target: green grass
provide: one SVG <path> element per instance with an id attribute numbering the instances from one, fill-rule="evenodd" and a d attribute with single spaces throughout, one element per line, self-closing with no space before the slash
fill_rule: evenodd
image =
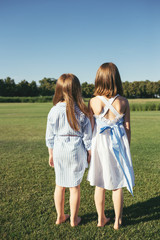
<path id="1" fill-rule="evenodd" d="M 159 234 L 160 225 L 158 220 L 160 217 L 160 210 L 159 206 L 160 198 L 159 184 L 160 180 L 159 174 L 160 138 L 160 111 L 131 112 L 131 118 L 132 136 L 131 149 L 135 178 L 134 197 L 124 188 L 124 200 L 123 227 L 118 231 L 113 231 L 114 214 L 111 196 L 111 191 L 106 191 L 106 214 L 111 217 L 111 223 L 103 228 L 96 228 L 97 216 L 94 201 L 94 188 L 86 181 L 87 171 L 84 176 L 81 186 L 81 204 L 79 214 L 82 218 L 82 224 L 75 228 L 70 227 L 69 221 L 59 226 L 55 226 L 56 214 L 53 198 L 55 184 L 54 179 L 54 170 L 48 166 L 48 153 L 45 144 L 45 139 L 46 117 L 53 103 L 0 103 L 0 155 L 1 173 L 0 177 L 1 193 L 1 232 L 0 239 L 39 239 L 37 240 L 46 239 L 109 239 L 132 239 L 136 240 L 143 239 L 160 239 Z M 66 195 L 65 212 L 69 214 L 69 192 L 67 188 Z"/>

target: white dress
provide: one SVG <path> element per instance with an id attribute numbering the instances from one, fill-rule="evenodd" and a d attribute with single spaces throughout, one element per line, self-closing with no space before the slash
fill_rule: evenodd
<path id="1" fill-rule="evenodd" d="M 91 161 L 88 174 L 87 179 L 92 186 L 96 186 L 110 190 L 120 189 L 118 188 L 126 187 L 133 196 L 134 174 L 133 170 L 131 157 L 129 144 L 125 129 L 123 125 L 123 119 L 124 115 L 120 115 L 112 105 L 113 102 L 118 95 L 115 96 L 115 97 L 108 100 L 102 96 L 96 96 L 99 98 L 105 103 L 105 107 L 100 115 L 94 116 L 95 120 L 95 124 L 92 138 L 91 155 Z M 106 113 L 107 113 L 109 109 L 113 112 L 115 116 L 115 120 L 110 120 L 104 117 Z"/>

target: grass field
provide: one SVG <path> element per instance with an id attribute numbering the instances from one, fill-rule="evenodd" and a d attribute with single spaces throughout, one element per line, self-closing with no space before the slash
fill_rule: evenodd
<path id="1" fill-rule="evenodd" d="M 50 103 L 0 103 L 0 155 L 1 173 L 0 177 L 1 193 L 1 231 L 0 239 L 36 239 L 40 240 L 65 239 L 129 239 L 134 239 L 155 240 L 160 239 L 160 224 L 159 220 L 160 216 L 160 209 L 159 205 L 160 201 L 160 184 L 160 166 L 159 162 L 160 150 L 160 111 L 151 111 L 131 112 L 131 122 L 132 132 L 131 151 L 135 177 L 134 197 L 124 188 L 124 201 L 123 224 L 122 228 L 118 231 L 114 231 L 113 227 L 114 219 L 114 214 L 110 191 L 106 191 L 106 214 L 111 217 L 111 222 L 103 228 L 96 228 L 97 216 L 93 198 L 94 194 L 94 188 L 86 181 L 87 171 L 84 176 L 81 186 L 81 204 L 79 214 L 82 218 L 82 223 L 77 227 L 71 229 L 69 221 L 59 226 L 55 226 L 56 214 L 53 200 L 54 186 L 54 170 L 49 167 L 48 162 L 48 153 L 45 144 L 45 138 L 46 118 L 49 110 L 53 105 Z M 69 214 L 69 193 L 67 188 L 66 193 L 66 199 L 65 212 Z"/>

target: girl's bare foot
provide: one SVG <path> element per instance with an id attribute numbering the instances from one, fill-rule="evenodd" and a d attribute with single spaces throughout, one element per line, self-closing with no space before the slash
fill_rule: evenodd
<path id="1" fill-rule="evenodd" d="M 81 218 L 79 217 L 77 217 L 76 221 L 71 221 L 71 226 L 74 227 L 76 226 L 81 222 Z"/>
<path id="2" fill-rule="evenodd" d="M 110 218 L 106 218 L 106 217 L 101 220 L 103 221 L 99 221 L 97 225 L 97 227 L 104 227 L 110 220 Z"/>
<path id="3" fill-rule="evenodd" d="M 122 224 L 122 220 L 118 220 L 120 221 L 115 221 L 114 225 L 114 229 L 117 230 L 121 227 Z"/>
<path id="4" fill-rule="evenodd" d="M 62 223 L 66 221 L 70 216 L 68 214 L 64 214 L 64 216 L 60 218 L 57 218 L 56 225 L 57 223 L 57 225 Z"/>

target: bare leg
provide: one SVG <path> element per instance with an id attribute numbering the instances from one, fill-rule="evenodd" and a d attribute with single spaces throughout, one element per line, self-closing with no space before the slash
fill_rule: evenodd
<path id="1" fill-rule="evenodd" d="M 54 196 L 55 205 L 57 213 L 57 217 L 56 224 L 59 224 L 65 222 L 69 217 L 69 215 L 65 214 L 64 213 L 64 209 L 65 193 L 65 188 L 63 187 L 59 187 L 61 186 L 56 185 Z"/>
<path id="2" fill-rule="evenodd" d="M 71 187 L 70 190 L 70 207 L 71 215 L 70 219 L 71 221 L 71 225 L 72 227 L 76 226 L 80 223 L 81 219 L 82 218 L 78 217 L 78 213 L 80 204 L 80 185 L 79 185 L 75 187 Z"/>
<path id="3" fill-rule="evenodd" d="M 97 209 L 98 217 L 98 222 L 97 226 L 99 227 L 103 227 L 108 221 L 109 223 L 110 218 L 106 218 L 104 211 L 105 209 L 105 189 L 101 188 L 96 186 L 95 191 L 95 196 L 94 194 L 96 209 Z"/>
<path id="4" fill-rule="evenodd" d="M 122 187 L 121 189 L 113 190 L 112 193 L 113 205 L 114 203 L 115 218 L 114 229 L 117 230 L 118 230 L 122 223 L 122 219 L 123 203 L 123 192 Z"/>

